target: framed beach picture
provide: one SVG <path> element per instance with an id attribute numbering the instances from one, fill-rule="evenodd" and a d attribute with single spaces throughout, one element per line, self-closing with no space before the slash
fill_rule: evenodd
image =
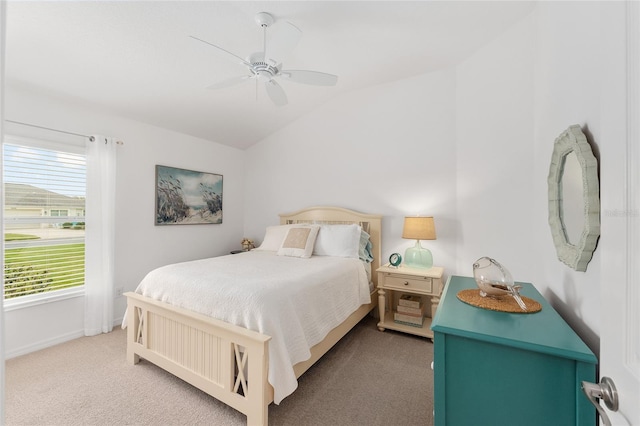
<path id="1" fill-rule="evenodd" d="M 156 165 L 156 184 L 155 225 L 211 224 L 222 224 L 223 212 L 223 175 L 188 170 L 165 166 Z"/>

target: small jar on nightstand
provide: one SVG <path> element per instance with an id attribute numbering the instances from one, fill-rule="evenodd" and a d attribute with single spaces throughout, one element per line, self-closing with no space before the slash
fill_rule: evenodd
<path id="1" fill-rule="evenodd" d="M 410 268 L 405 266 L 393 267 L 388 264 L 377 269 L 378 277 L 379 312 L 380 320 L 377 326 L 380 331 L 387 329 L 400 331 L 433 339 L 433 333 L 430 327 L 432 319 L 435 315 L 443 288 L 443 281 L 444 269 L 440 267 L 434 267 L 427 269 Z"/>

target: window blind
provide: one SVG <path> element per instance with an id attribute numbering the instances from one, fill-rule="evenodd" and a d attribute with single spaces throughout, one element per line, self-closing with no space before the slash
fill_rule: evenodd
<path id="1" fill-rule="evenodd" d="M 6 143 L 2 146 L 4 151 L 3 166 L 4 198 L 3 202 L 4 216 L 4 241 L 5 255 L 4 282 L 5 300 L 85 285 L 85 237 L 86 159 L 82 154 L 29 146 Z"/>

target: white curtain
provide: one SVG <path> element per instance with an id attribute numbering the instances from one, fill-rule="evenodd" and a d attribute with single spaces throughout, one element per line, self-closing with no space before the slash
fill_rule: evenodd
<path id="1" fill-rule="evenodd" d="M 85 252 L 85 335 L 90 336 L 110 332 L 113 327 L 115 228 L 115 185 L 116 163 L 116 142 L 110 138 L 103 136 L 93 136 L 86 142 L 87 178 Z"/>

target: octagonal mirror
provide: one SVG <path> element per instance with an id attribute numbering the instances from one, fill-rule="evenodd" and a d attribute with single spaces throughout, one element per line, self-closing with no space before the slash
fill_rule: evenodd
<path id="1" fill-rule="evenodd" d="M 596 247 L 600 232 L 600 206 L 597 161 L 584 134 L 579 125 L 572 125 L 555 140 L 548 178 L 548 198 L 549 224 L 559 260 L 577 271 L 585 271 Z"/>

